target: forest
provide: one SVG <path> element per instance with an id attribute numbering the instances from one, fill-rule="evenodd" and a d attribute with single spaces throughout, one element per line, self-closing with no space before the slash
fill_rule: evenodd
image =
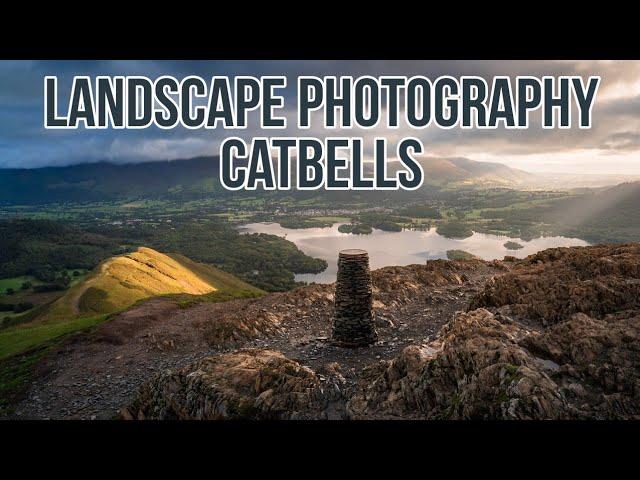
<path id="1" fill-rule="evenodd" d="M 115 225 L 98 223 L 80 228 L 71 224 L 49 220 L 14 219 L 0 221 L 0 279 L 29 275 L 49 284 L 54 284 L 61 271 L 69 269 L 92 269 L 106 258 L 132 250 L 140 246 L 147 246 L 163 252 L 180 253 L 196 261 L 212 264 L 266 291 L 286 290 L 295 287 L 294 273 L 318 273 L 326 268 L 326 261 L 319 259 L 314 259 L 304 254 L 292 243 L 277 236 L 261 234 L 242 235 L 224 219 L 212 219 L 204 222 L 182 221 L 158 224 Z"/>

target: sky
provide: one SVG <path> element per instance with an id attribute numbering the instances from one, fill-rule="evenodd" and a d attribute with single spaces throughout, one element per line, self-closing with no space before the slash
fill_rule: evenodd
<path id="1" fill-rule="evenodd" d="M 439 61 L 73 61 L 0 61 L 0 168 L 31 168 L 105 161 L 120 163 L 189 158 L 202 155 L 216 155 L 221 141 L 228 136 L 237 136 L 239 131 L 174 129 L 164 130 L 153 127 L 141 130 L 46 130 L 43 126 L 43 76 L 58 75 L 61 90 L 69 90 L 72 77 L 78 75 L 142 75 L 153 78 L 163 75 L 172 75 L 179 79 L 189 75 L 199 75 L 206 79 L 214 75 L 287 75 L 289 85 L 294 85 L 297 75 L 372 75 L 423 75 L 433 79 L 441 75 L 459 76 L 464 75 L 482 76 L 489 82 L 495 75 L 529 75 L 539 77 L 546 75 L 598 75 L 602 78 L 593 110 L 591 129 L 543 130 L 535 117 L 528 130 L 462 130 L 458 128 L 446 130 L 431 126 L 423 130 L 352 130 L 347 135 L 370 137 L 384 134 L 390 141 L 406 136 L 416 136 L 422 140 L 427 154 L 442 157 L 464 157 L 480 161 L 493 161 L 532 172 L 640 175 L 640 61 Z M 337 133 L 322 131 L 320 127 L 302 132 L 297 131 L 294 121 L 289 121 L 289 129 L 275 131 L 277 136 L 311 135 L 320 137 Z M 253 136 L 274 135 L 274 131 L 261 131 L 249 118 L 250 126 L 241 136 L 249 140 Z M 289 88 L 285 93 L 288 116 L 295 117 L 295 88 Z"/>

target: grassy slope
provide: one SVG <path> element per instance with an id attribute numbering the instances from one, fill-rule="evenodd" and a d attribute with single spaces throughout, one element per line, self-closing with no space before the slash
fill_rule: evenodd
<path id="1" fill-rule="evenodd" d="M 64 322 L 42 323 L 35 322 L 10 328 L 0 331 L 0 360 L 4 359 L 11 356 L 38 346 L 48 341 L 61 336 L 96 325 L 105 319 L 108 315 L 98 315 L 100 316 L 75 318 Z"/>
<path id="2" fill-rule="evenodd" d="M 125 309 L 143 299 L 155 296 L 175 294 L 198 295 L 225 293 L 231 296 L 244 292 L 261 293 L 261 291 L 214 267 L 198 263 L 178 254 L 166 255 L 151 249 L 141 247 L 135 252 L 106 260 L 83 282 L 73 287 L 61 298 L 52 304 L 46 313 L 37 319 L 41 322 L 55 322 L 75 316 L 93 316 L 111 313 Z"/>
<path id="3" fill-rule="evenodd" d="M 97 325 L 106 319 L 107 315 L 77 318 L 64 322 L 41 324 L 36 323 L 10 328 L 0 331 L 0 416 L 12 412 L 11 404 L 23 389 L 27 381 L 31 378 L 34 367 L 46 353 L 60 344 L 63 339 L 75 333 L 86 330 Z"/>
<path id="4" fill-rule="evenodd" d="M 60 340 L 69 335 L 95 326 L 108 319 L 111 314 L 124 309 L 149 296 L 177 294 L 178 300 L 185 304 L 200 301 L 225 301 L 233 298 L 259 296 L 265 292 L 217 268 L 195 262 L 179 254 L 165 255 L 150 249 L 142 248 L 132 254 L 113 258 L 104 262 L 82 282 L 72 287 L 65 295 L 48 306 L 37 308 L 24 318 L 25 322 L 0 331 L 0 413 L 6 408 L 12 395 L 20 388 L 29 377 L 32 368 L 47 350 L 58 344 Z"/>
<path id="5" fill-rule="evenodd" d="M 135 252 L 106 260 L 81 282 L 69 289 L 66 294 L 49 305 L 37 308 L 22 317 L 23 322 L 0 331 L 0 360 L 33 347 L 59 336 L 99 323 L 111 314 L 125 309 L 146 298 L 162 295 L 178 295 L 182 301 L 221 301 L 239 297 L 261 296 L 262 291 L 225 272 L 211 266 L 195 262 L 179 254 L 166 255 L 148 248 L 141 248 Z"/>

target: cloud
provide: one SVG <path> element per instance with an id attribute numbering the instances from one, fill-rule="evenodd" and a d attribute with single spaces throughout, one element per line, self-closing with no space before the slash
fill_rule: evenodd
<path id="1" fill-rule="evenodd" d="M 637 151 L 640 147 L 640 133 L 636 132 L 621 132 L 619 133 L 614 133 L 607 138 L 604 143 L 605 144 L 604 148 L 616 151 Z"/>
<path id="2" fill-rule="evenodd" d="M 408 75 L 425 75 L 432 78 L 442 75 L 478 75 L 489 79 L 495 75 L 601 75 L 602 81 L 593 112 L 593 129 L 543 130 L 537 116 L 528 130 L 472 130 L 428 128 L 424 130 L 401 129 L 394 131 L 378 128 L 370 130 L 350 130 L 344 135 L 365 137 L 365 143 L 372 145 L 374 136 L 386 136 L 390 142 L 406 136 L 416 136 L 423 140 L 428 153 L 446 156 L 463 155 L 477 160 L 489 159 L 532 170 L 547 168 L 558 171 L 574 171 L 601 170 L 615 156 L 624 164 L 626 170 L 640 172 L 640 162 L 633 161 L 640 149 L 640 62 L 634 61 L 312 61 L 46 61 L 0 61 L 0 167 L 27 168 L 101 161 L 134 162 L 215 154 L 222 139 L 240 132 L 182 129 L 164 130 L 153 128 L 135 131 L 109 130 L 87 130 L 61 131 L 45 130 L 42 125 L 43 79 L 44 75 L 59 75 L 61 87 L 75 75 L 145 75 L 152 78 L 165 74 L 181 77 L 189 75 L 288 75 L 289 85 L 286 94 L 290 106 L 295 94 L 296 75 Z M 311 130 L 299 132 L 295 129 L 295 111 L 288 111 L 290 129 L 276 132 L 278 136 L 312 135 L 322 137 L 338 133 L 325 131 L 316 125 Z M 238 135 L 248 140 L 255 135 L 273 135 L 274 131 L 261 132 L 250 118 L 250 128 Z"/>

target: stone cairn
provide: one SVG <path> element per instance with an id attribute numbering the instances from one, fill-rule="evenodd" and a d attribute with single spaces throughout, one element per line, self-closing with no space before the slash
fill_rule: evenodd
<path id="1" fill-rule="evenodd" d="M 335 310 L 333 320 L 332 343 L 345 347 L 355 347 L 368 345 L 377 341 L 377 333 L 374 326 L 372 307 L 372 284 L 367 251 L 356 249 L 348 249 L 339 252 L 338 269 L 335 293 Z"/>

